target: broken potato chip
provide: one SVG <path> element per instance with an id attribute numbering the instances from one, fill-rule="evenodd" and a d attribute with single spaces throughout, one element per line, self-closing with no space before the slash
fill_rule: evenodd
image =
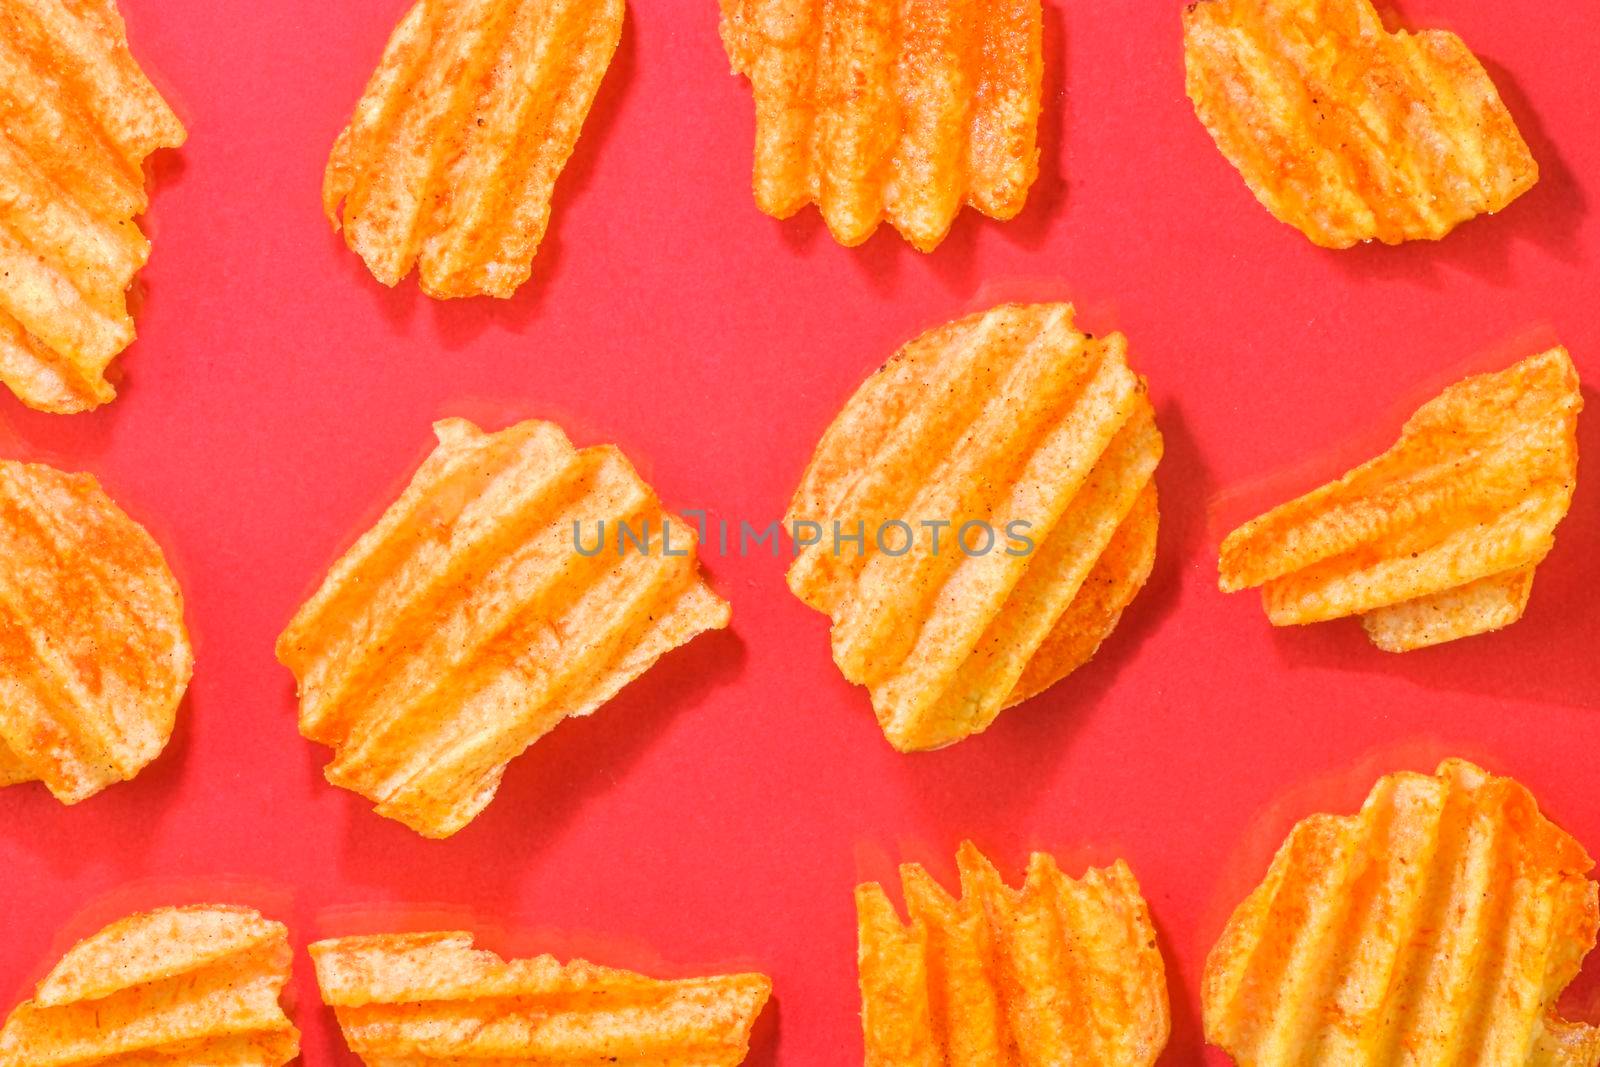
<path id="1" fill-rule="evenodd" d="M 0 1067 L 281 1067 L 299 1055 L 299 1034 L 279 1004 L 290 975 L 292 955 L 284 926 L 242 906 L 198 905 L 160 909 L 120 920 L 74 946 L 38 986 L 34 997 L 14 1010 L 0 1031 Z"/>
<path id="2" fill-rule="evenodd" d="M 1576 369 L 1565 349 L 1557 347 L 1497 373 L 1479 375 L 1453 385 L 1414 413 L 1393 448 L 1335 481 L 1248 522 L 1225 538 L 1220 553 L 1220 587 L 1228 592 L 1261 585 L 1264 608 L 1274 626 L 1296 625 L 1359 614 L 1373 643 L 1386 651 L 1406 651 L 1502 628 L 1520 618 L 1529 598 L 1534 568 L 1554 546 L 1554 530 L 1569 508 L 1575 487 L 1577 458 L 1576 422 L 1582 403 Z"/>
<path id="3" fill-rule="evenodd" d="M 815 202 L 834 237 L 848 247 L 864 242 L 885 218 L 918 249 L 929 252 L 943 240 L 963 203 L 1002 221 L 1019 213 L 1038 171 L 1037 129 L 1042 91 L 1042 12 L 1039 0 L 1014 0 L 977 4 L 935 0 L 906 4 L 885 0 L 848 4 L 798 4 L 788 0 L 721 0 L 721 36 L 733 69 L 751 80 L 756 112 L 753 189 L 759 210 L 782 220 Z"/>
<path id="4" fill-rule="evenodd" d="M 1446 760 L 1433 777 L 1407 772 L 1381 778 L 1356 816 L 1313 815 L 1297 825 L 1275 857 L 1264 882 L 1236 909 L 1205 963 L 1202 997 L 1205 1034 L 1241 1067 L 1311 1064 L 1460 1064 L 1589 1067 L 1600 1061 L 1600 1029 L 1559 1019 L 1553 1007 L 1597 937 L 1597 886 L 1587 875 L 1594 864 L 1579 843 L 1544 817 L 1526 788 L 1460 760 Z"/>
<path id="5" fill-rule="evenodd" d="M 1501 210 L 1536 183 L 1539 168 L 1482 64 L 1456 35 L 1438 30 L 1388 32 L 1370 0 L 1201 0 L 1188 6 L 1184 18 L 1188 94 L 1201 121 L 1257 198 L 1273 215 L 1325 248 L 1343 248 L 1374 239 L 1390 244 L 1417 239 L 1438 239 L 1469 218 Z"/>
<path id="6" fill-rule="evenodd" d="M 1152 571 L 1158 516 L 1153 474 L 1163 447 L 1143 380 L 1128 368 L 1124 336 L 1089 337 L 1075 328 L 1070 304 L 1004 305 L 934 329 L 908 344 L 860 388 L 824 435 L 786 517 L 797 553 L 787 583 L 800 600 L 831 616 L 833 657 L 848 681 L 868 687 L 880 725 L 893 747 L 905 751 L 939 748 L 986 729 L 1002 710 L 1051 686 L 1091 657 Z"/>
<path id="7" fill-rule="evenodd" d="M 173 732 L 177 710 L 192 673 L 193 655 L 184 622 L 182 594 L 155 540 L 105 494 L 93 475 L 64 473 L 47 466 L 0 460 L 0 786 L 40 779 L 56 798 L 71 805 L 136 774 L 160 754 Z"/>
<path id="8" fill-rule="evenodd" d="M 470 933 L 360 935 L 318 942 L 310 947 L 323 1000 L 333 1008 L 350 1049 L 372 1067 L 400 1064 L 614 1064 L 624 1067 L 670 1065 L 732 1067 L 746 1059 L 752 1027 L 772 992 L 770 978 L 754 973 L 667 981 L 576 960 L 563 964 L 550 955 L 508 961 L 474 946 Z"/>
<path id="9" fill-rule="evenodd" d="M 916 863 L 900 867 L 909 924 L 901 921 L 883 888 L 875 882 L 856 887 L 862 1015 L 867 1067 L 964 1067 L 975 1064 L 1012 1064 L 1023 1067 L 1087 1064 L 1126 1067 L 1153 1064 L 1168 1040 L 1170 1021 L 1164 969 L 1148 910 L 1134 876 L 1121 861 L 1075 880 L 1065 876 L 1049 854 L 1034 853 L 1021 889 L 1006 887 L 997 869 L 968 841 L 957 852 L 962 895 L 954 898 Z"/>
<path id="10" fill-rule="evenodd" d="M 374 801 L 377 812 L 431 837 L 449 837 L 476 816 L 493 798 L 507 763 L 563 719 L 591 713 L 670 650 L 728 622 L 730 610 L 699 575 L 694 526 L 668 513 L 616 447 L 575 449 L 558 426 L 533 419 L 489 435 L 462 419 L 435 424 L 439 444 L 383 518 L 346 553 L 278 639 L 278 658 L 299 680 L 301 734 L 335 749 L 325 777 Z"/>
<path id="11" fill-rule="evenodd" d="M 122 20 L 112 0 L 90 3 L 61 0 L 0 0 L 0 380 L 27 406 L 55 413 L 81 412 L 104 404 L 117 395 L 104 375 L 111 361 L 133 341 L 135 332 L 125 293 L 149 255 L 149 243 L 132 220 L 147 208 L 143 160 L 157 149 L 182 145 L 186 131 L 131 55 Z"/>
<path id="12" fill-rule="evenodd" d="M 391 288 L 418 266 L 421 289 L 431 297 L 510 296 L 531 276 L 532 261 L 548 226 L 554 185 L 572 153 L 622 32 L 624 0 L 513 0 L 504 4 L 472 0 L 418 0 L 397 26 L 351 120 L 336 140 L 324 175 L 323 200 L 326 215 L 379 281 Z"/>

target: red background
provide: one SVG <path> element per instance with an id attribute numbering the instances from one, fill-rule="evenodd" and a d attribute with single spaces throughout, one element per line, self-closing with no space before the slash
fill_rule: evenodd
<path id="1" fill-rule="evenodd" d="M 1294 820 L 1314 810 L 1353 810 L 1378 773 L 1461 754 L 1528 783 L 1557 822 L 1600 850 L 1593 761 L 1600 737 L 1596 591 L 1600 474 L 1587 470 L 1523 622 L 1504 633 L 1396 658 L 1371 649 L 1354 621 L 1275 633 L 1253 597 L 1215 590 L 1215 543 L 1231 524 L 1385 446 L 1414 405 L 1467 370 L 1502 365 L 1560 338 L 1592 381 L 1600 381 L 1600 231 L 1591 208 L 1600 157 L 1592 58 L 1600 49 L 1600 7 L 1580 2 L 1405 0 L 1407 23 L 1456 29 L 1482 55 L 1542 166 L 1541 183 L 1499 217 L 1472 221 L 1442 243 L 1323 252 L 1265 214 L 1210 143 L 1184 98 L 1178 2 L 1049 5 L 1043 171 L 1020 218 L 1002 225 L 966 213 L 934 255 L 916 254 L 886 227 L 861 249 L 838 248 L 812 211 L 783 224 L 758 214 L 748 188 L 752 124 L 749 86 L 728 74 L 712 0 L 638 0 L 557 199 L 534 279 L 511 301 L 431 302 L 410 281 L 385 291 L 328 230 L 317 201 L 323 162 L 407 0 L 123 0 L 135 51 L 191 128 L 187 147 L 155 157 L 151 263 L 118 401 L 91 416 L 47 417 L 0 399 L 0 452 L 90 471 L 159 538 L 184 586 L 199 665 L 172 745 L 141 777 L 68 810 L 35 784 L 0 791 L 0 996 L 15 1004 L 68 944 L 125 911 L 204 898 L 251 902 L 290 924 L 296 945 L 341 932 L 467 924 L 495 949 L 575 954 L 667 975 L 759 966 L 777 982 L 752 1063 L 848 1063 L 859 1055 L 851 885 L 915 858 L 948 880 L 958 839 L 970 835 L 1014 876 L 1031 848 L 1051 849 L 1072 869 L 1125 856 L 1145 887 L 1167 962 L 1175 1025 L 1166 1063 L 1224 1062 L 1201 1048 L 1196 990 L 1206 948 Z M 617 441 L 671 506 L 763 523 L 780 515 L 818 436 L 847 396 L 900 343 L 938 322 L 1012 297 L 1076 300 L 1086 329 L 1125 331 L 1166 433 L 1156 574 L 1094 663 L 974 739 L 934 755 L 897 756 L 829 659 L 825 620 L 787 595 L 779 558 L 706 558 L 714 583 L 734 604 L 734 628 L 681 649 L 590 719 L 566 723 L 513 764 L 489 811 L 449 842 L 427 842 L 320 779 L 326 752 L 297 736 L 292 679 L 272 658 L 273 638 L 340 551 L 382 510 L 430 447 L 430 420 L 459 413 L 496 427 L 530 415 L 558 419 L 580 444 Z M 294 987 L 308 1064 L 354 1064 L 317 999 L 308 959 L 298 954 Z M 1586 466 L 1600 456 L 1600 406 L 1587 388 Z M 1588 984 L 1568 999 L 1600 1009 L 1600 986 Z"/>

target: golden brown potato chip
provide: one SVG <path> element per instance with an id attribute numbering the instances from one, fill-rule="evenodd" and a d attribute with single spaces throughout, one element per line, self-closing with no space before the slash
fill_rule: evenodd
<path id="1" fill-rule="evenodd" d="M 1302 1064 L 1381 1065 L 1591 1065 L 1600 1060 L 1600 1029 L 1556 1019 L 1553 1005 L 1596 940 L 1597 885 L 1586 876 L 1594 864 L 1579 843 L 1542 816 L 1526 788 L 1463 761 L 1447 760 L 1432 777 L 1408 772 L 1383 777 L 1355 816 L 1312 815 L 1297 825 L 1274 859 L 1265 881 L 1236 909 L 1206 962 L 1202 994 L 1205 1034 L 1244 1067 Z"/>
<path id="2" fill-rule="evenodd" d="M 148 256 L 149 244 L 132 220 L 147 208 L 142 162 L 155 149 L 180 145 L 186 136 L 182 125 L 131 56 L 122 20 L 111 0 L 87 3 L 64 0 L 0 0 L 0 379 L 29 407 L 60 413 L 84 411 L 114 399 L 115 391 L 103 374 L 110 363 L 135 337 L 124 294 Z"/>
<path id="3" fill-rule="evenodd" d="M 571 153 L 621 35 L 624 0 L 418 0 L 398 25 L 350 123 L 336 140 L 324 175 L 323 200 L 327 216 L 380 282 L 393 287 L 418 264 L 422 291 L 437 298 L 485 295 L 507 298 L 530 277 L 532 261 L 547 228 L 554 186 Z"/>
<path id="4" fill-rule="evenodd" d="M 1039 0 L 998 0 L 980 5 L 949 0 L 868 0 L 847 4 L 791 0 L 721 0 L 721 36 L 734 71 L 750 78 L 756 105 L 754 192 L 760 211 L 785 219 L 814 201 L 835 238 L 844 245 L 861 244 L 885 218 L 919 250 L 930 251 L 941 242 L 964 203 L 995 219 L 1010 219 L 1020 211 L 1038 171 L 1037 129 L 1042 91 L 1042 15 Z"/>
<path id="5" fill-rule="evenodd" d="M 292 956 L 284 927 L 245 907 L 197 905 L 162 909 L 122 919 L 73 947 L 38 987 L 34 998 L 17 1007 L 0 1030 L 0 1067 L 280 1067 L 298 1055 L 299 1033 L 281 1009 L 279 998 L 290 976 Z"/>
<path id="6" fill-rule="evenodd" d="M 1569 508 L 1575 485 L 1577 457 L 1576 422 L 1582 403 L 1576 369 L 1565 349 L 1558 347 L 1497 373 L 1476 376 L 1451 386 L 1412 415 L 1395 447 L 1335 481 L 1250 521 L 1227 537 L 1221 549 L 1219 586 L 1226 592 L 1262 585 L 1264 606 L 1273 625 L 1294 625 L 1360 614 L 1374 643 L 1388 651 L 1405 651 L 1497 629 L 1519 619 L 1528 600 L 1533 568 L 1552 548 L 1555 528 Z"/>
<path id="7" fill-rule="evenodd" d="M 609 446 L 576 450 L 555 424 L 530 420 L 490 435 L 462 419 L 437 423 L 438 445 L 379 523 L 347 552 L 279 638 L 276 654 L 299 681 L 301 733 L 336 750 L 326 778 L 375 802 L 377 811 L 431 837 L 448 837 L 474 818 L 493 798 L 507 763 L 568 715 L 588 715 L 670 650 L 728 622 L 729 608 L 699 576 L 694 527 L 667 512 L 619 451 Z"/>
<path id="8" fill-rule="evenodd" d="M 0 461 L 0 786 L 38 779 L 63 803 L 77 803 L 115 782 L 131 779 L 165 748 L 194 665 L 179 587 L 154 539 L 110 500 L 90 474 L 65 474 L 46 466 Z"/>
<path id="9" fill-rule="evenodd" d="M 1539 168 L 1482 65 L 1455 34 L 1437 30 L 1388 33 L 1370 0 L 1201 0 L 1188 6 L 1184 18 L 1188 93 L 1204 126 L 1259 200 L 1275 216 L 1323 247 L 1340 248 L 1375 239 L 1391 244 L 1414 239 L 1437 239 L 1473 216 L 1499 211 L 1535 184 Z"/>
<path id="10" fill-rule="evenodd" d="M 1170 1026 L 1164 967 L 1145 902 L 1131 872 L 1120 860 L 1107 869 L 1090 869 L 1079 881 L 1066 877 L 1048 854 L 1034 853 L 1021 889 L 1007 888 L 996 868 L 968 841 L 958 851 L 962 896 L 955 899 L 915 863 L 900 867 L 909 923 L 902 923 L 883 888 L 875 882 L 856 887 L 862 1015 L 868 1067 L 964 1067 L 981 1064 L 1051 1067 L 1074 1064 L 1126 1067 L 1153 1063 L 1167 1042 Z"/>
<path id="11" fill-rule="evenodd" d="M 771 994 L 771 980 L 759 973 L 664 981 L 575 960 L 564 965 L 549 955 L 508 961 L 475 947 L 467 932 L 347 937 L 319 942 L 310 947 L 323 1000 L 333 1007 L 349 1047 L 371 1067 L 483 1064 L 487 1067 L 518 1064 L 618 1065 L 622 1067 L 734 1067 L 746 1058 L 752 1025 Z"/>
<path id="12" fill-rule="evenodd" d="M 823 438 L 787 515 L 798 553 L 787 579 L 796 596 L 833 618 L 833 656 L 848 680 L 869 687 L 880 724 L 891 744 L 903 751 L 942 747 L 987 728 L 1001 710 L 1051 685 L 1091 656 L 1151 570 L 1157 519 L 1153 472 L 1163 450 L 1143 381 L 1126 365 L 1126 340 L 1118 333 L 1098 340 L 1076 331 L 1069 304 L 1005 305 L 932 330 L 910 343 L 858 390 Z"/>

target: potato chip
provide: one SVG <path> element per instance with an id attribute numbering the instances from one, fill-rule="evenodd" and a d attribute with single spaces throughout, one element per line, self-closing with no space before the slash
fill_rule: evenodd
<path id="1" fill-rule="evenodd" d="M 1460 760 L 1446 760 L 1433 777 L 1407 772 L 1381 778 L 1356 816 L 1313 815 L 1298 824 L 1277 854 L 1264 881 L 1235 911 L 1206 962 L 1202 994 L 1205 1034 L 1244 1067 L 1302 1064 L 1388 1065 L 1592 1065 L 1600 1061 L 1600 1029 L 1557 1019 L 1553 1005 L 1597 939 L 1597 885 L 1586 876 L 1594 864 L 1579 843 L 1546 819 L 1525 787 Z"/>
<path id="2" fill-rule="evenodd" d="M 1204 126 L 1265 208 L 1321 246 L 1340 249 L 1374 238 L 1390 245 L 1414 239 L 1439 239 L 1468 218 L 1501 210 L 1536 183 L 1539 168 L 1484 68 L 1458 37 L 1445 31 L 1388 32 L 1370 0 L 1202 0 L 1187 7 L 1184 18 L 1188 93 Z"/>
<path id="3" fill-rule="evenodd" d="M 310 947 L 323 1000 L 333 1007 L 349 1047 L 370 1067 L 472 1064 L 560 1064 L 631 1067 L 732 1067 L 746 1059 L 752 1027 L 772 992 L 770 978 L 754 973 L 665 981 L 575 960 L 564 965 L 550 955 L 507 961 L 474 946 L 471 934 L 452 932 L 348 937 L 319 942 Z"/>
<path id="4" fill-rule="evenodd" d="M 571 154 L 621 35 L 625 0 L 418 0 L 397 26 L 351 120 L 334 145 L 324 176 L 323 203 L 329 219 L 380 282 L 392 288 L 417 265 L 422 291 L 438 299 L 482 295 L 508 298 L 530 277 L 533 259 L 547 228 L 555 183 Z"/>
<path id="5" fill-rule="evenodd" d="M 1037 128 L 1042 91 L 1042 14 L 1039 0 L 1003 0 L 978 5 L 951 0 L 869 0 L 848 4 L 822 4 L 784 0 L 721 0 L 721 36 L 733 70 L 750 78 L 756 110 L 753 190 L 759 210 L 782 220 L 814 201 L 835 238 L 844 245 L 859 245 L 886 219 L 919 250 L 930 251 L 943 240 L 963 203 L 995 219 L 1011 219 L 1021 210 L 1038 172 Z"/>
<path id="6" fill-rule="evenodd" d="M 97 480 L 88 474 L 67 474 L 46 466 L 0 461 L 0 786 L 40 779 L 61 802 L 75 804 L 115 782 L 131 779 L 163 750 L 173 731 L 176 713 L 192 672 L 193 655 L 184 624 L 182 594 L 156 542 L 103 492 Z"/>
<path id="7" fill-rule="evenodd" d="M 1221 550 L 1219 586 L 1226 592 L 1262 585 L 1264 606 L 1273 625 L 1294 625 L 1360 614 L 1374 643 L 1388 651 L 1406 651 L 1500 628 L 1520 619 L 1528 600 L 1534 567 L 1554 546 L 1554 530 L 1569 508 L 1575 485 L 1577 457 L 1576 422 L 1582 403 L 1576 369 L 1565 349 L 1557 347 L 1497 373 L 1476 376 L 1451 386 L 1412 415 L 1395 447 L 1335 481 L 1252 520 L 1226 537 Z"/>
<path id="8" fill-rule="evenodd" d="M 278 639 L 277 655 L 299 681 L 301 733 L 336 750 L 326 778 L 375 802 L 377 811 L 431 837 L 450 836 L 477 815 L 493 798 L 507 763 L 564 718 L 589 714 L 670 650 L 728 622 L 730 610 L 698 574 L 695 527 L 668 513 L 618 450 L 608 446 L 575 450 L 557 425 L 531 420 L 489 435 L 463 419 L 436 423 L 439 444 L 380 522 L 350 549 Z"/>
<path id="9" fill-rule="evenodd" d="M 0 1031 L 0 1067 L 279 1067 L 297 1057 L 300 1037 L 279 1003 L 290 976 L 292 957 L 285 928 L 245 907 L 197 905 L 156 910 L 120 920 L 73 947 L 38 987 L 34 998 L 14 1010 Z"/>
<path id="10" fill-rule="evenodd" d="M 1149 574 L 1155 551 L 1157 512 L 1153 473 L 1163 449 L 1144 383 L 1126 364 L 1126 340 L 1118 333 L 1098 340 L 1076 331 L 1070 305 L 1002 306 L 932 330 L 910 343 L 858 390 L 824 437 L 788 511 L 798 553 L 787 579 L 796 596 L 833 618 L 833 656 L 848 680 L 869 687 L 878 720 L 891 744 L 903 751 L 939 748 L 987 728 L 1001 710 L 1049 686 L 1091 657 Z"/>
<path id="11" fill-rule="evenodd" d="M 114 399 L 115 390 L 104 376 L 109 363 L 134 339 L 134 325 L 126 306 L 126 291 L 147 258 L 150 245 L 133 221 L 147 206 L 142 162 L 157 148 L 179 146 L 186 138 L 182 125 L 130 54 L 122 20 L 113 2 L 71 3 L 64 0 L 0 0 L 0 380 L 30 408 L 61 413 L 84 411 Z"/>
<path id="12" fill-rule="evenodd" d="M 1147 908 L 1135 878 L 1122 861 L 1070 880 L 1047 853 L 1033 853 L 1022 888 L 1007 888 L 995 867 L 968 841 L 958 851 L 962 896 L 954 898 L 916 863 L 900 867 L 909 923 L 903 923 L 879 883 L 862 884 L 856 889 L 863 1026 L 868 1067 L 1004 1064 L 1044 1067 L 1075 1064 L 1126 1067 L 1153 1063 L 1167 1042 L 1170 1024 L 1164 968 Z"/>

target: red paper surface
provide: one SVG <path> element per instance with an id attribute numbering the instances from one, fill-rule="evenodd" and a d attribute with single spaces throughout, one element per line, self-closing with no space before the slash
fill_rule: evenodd
<path id="1" fill-rule="evenodd" d="M 189 145 L 157 156 L 138 342 L 122 357 L 121 399 L 92 416 L 48 417 L 0 399 L 0 452 L 90 471 L 159 538 L 184 586 L 199 665 L 172 745 L 141 777 L 69 810 L 35 784 L 0 791 L 0 996 L 15 1004 L 69 943 L 128 910 L 199 899 L 250 902 L 290 924 L 295 943 L 352 931 L 465 925 L 504 951 L 550 951 L 670 975 L 757 966 L 777 982 L 752 1063 L 833 1065 L 859 1057 L 852 885 L 914 858 L 948 880 L 958 839 L 969 835 L 1013 876 L 1036 847 L 1072 868 L 1124 856 L 1142 882 L 1162 938 L 1174 1008 L 1169 1063 L 1225 1062 L 1201 1047 L 1196 990 L 1207 947 L 1294 820 L 1314 810 L 1353 810 L 1378 774 L 1459 754 L 1525 781 L 1560 825 L 1600 849 L 1593 760 L 1600 741 L 1599 571 L 1600 411 L 1592 385 L 1580 434 L 1586 469 L 1524 621 L 1504 633 L 1395 658 L 1370 648 L 1355 622 L 1273 632 L 1253 596 L 1215 591 L 1215 544 L 1231 524 L 1385 446 L 1414 405 L 1463 372 L 1507 363 L 1560 338 L 1589 379 L 1600 383 L 1600 230 L 1592 210 L 1600 147 L 1591 58 L 1600 50 L 1600 7 L 1580 2 L 1405 0 L 1407 23 L 1455 29 L 1482 55 L 1542 166 L 1541 183 L 1499 217 L 1472 221 L 1441 243 L 1324 252 L 1266 215 L 1212 145 L 1184 97 L 1178 2 L 1096 2 L 1049 7 L 1043 169 L 1021 218 L 1001 225 L 967 213 L 934 255 L 917 254 L 886 227 L 858 250 L 836 247 L 812 210 L 784 224 L 758 214 L 748 189 L 752 124 L 749 86 L 728 74 L 711 0 L 638 0 L 557 200 L 533 281 L 511 301 L 431 302 L 409 282 L 385 291 L 329 231 L 317 202 L 322 166 L 406 0 L 123 0 L 134 49 L 191 128 Z M 670 506 L 761 523 L 779 517 L 820 433 L 850 392 L 901 343 L 933 324 L 1011 297 L 1075 300 L 1086 329 L 1126 332 L 1165 431 L 1160 552 L 1153 579 L 1092 664 L 974 739 L 933 755 L 897 756 L 829 659 L 826 621 L 786 593 L 781 558 L 706 558 L 715 584 L 734 604 L 733 629 L 678 650 L 591 719 L 566 723 L 513 764 L 489 811 L 451 841 L 427 842 L 320 778 L 327 752 L 297 736 L 292 679 L 273 659 L 273 639 L 334 558 L 382 510 L 430 447 L 432 419 L 465 414 L 495 427 L 532 415 L 559 420 L 579 443 L 618 442 Z M 294 983 L 307 1064 L 352 1064 L 300 953 Z"/>

